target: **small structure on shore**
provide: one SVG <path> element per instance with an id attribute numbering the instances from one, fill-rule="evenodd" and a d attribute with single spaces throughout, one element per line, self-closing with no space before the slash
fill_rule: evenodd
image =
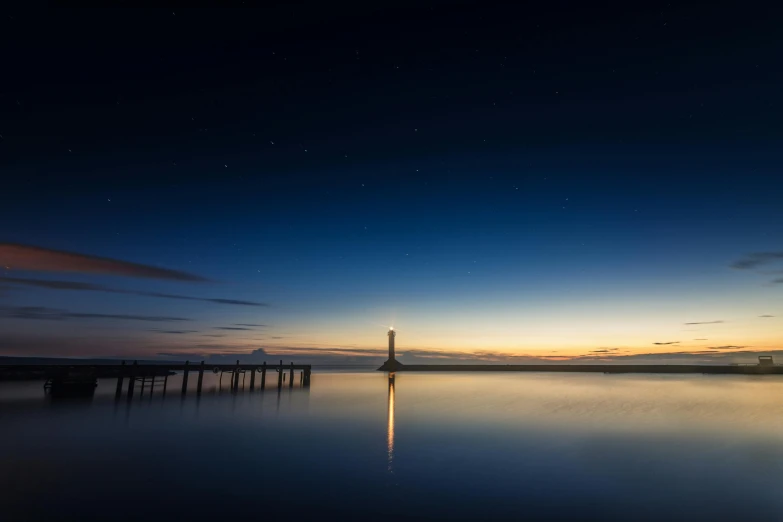
<path id="1" fill-rule="evenodd" d="M 759 366 L 774 366 L 773 356 L 760 356 L 758 357 L 759 361 Z"/>

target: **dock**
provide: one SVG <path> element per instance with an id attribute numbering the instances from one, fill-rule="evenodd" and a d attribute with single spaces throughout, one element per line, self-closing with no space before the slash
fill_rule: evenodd
<path id="1" fill-rule="evenodd" d="M 118 400 L 124 395 L 130 400 L 134 395 L 137 382 L 139 386 L 138 394 L 142 396 L 146 387 L 151 395 L 156 385 L 162 386 L 162 393 L 166 393 L 169 376 L 181 372 L 182 376 L 181 393 L 184 397 L 188 392 L 189 374 L 196 373 L 196 394 L 201 395 L 204 372 L 211 372 L 220 375 L 220 383 L 225 373 L 229 375 L 228 383 L 232 391 L 237 391 L 240 386 L 240 375 L 244 386 L 246 376 L 250 377 L 249 387 L 251 391 L 256 388 L 256 377 L 259 373 L 258 388 L 263 391 L 266 387 L 267 372 L 277 373 L 277 389 L 281 390 L 286 380 L 288 387 L 294 388 L 295 375 L 298 371 L 300 387 L 310 387 L 312 369 L 310 364 L 284 364 L 281 359 L 278 364 L 256 363 L 242 363 L 238 360 L 232 364 L 207 364 L 205 360 L 191 365 L 189 361 L 173 363 L 139 362 L 112 364 L 94 364 L 87 362 L 60 363 L 54 364 L 14 364 L 0 365 L 0 374 L 9 374 L 18 379 L 45 379 L 44 389 L 55 395 L 86 394 L 96 387 L 99 378 L 112 378 L 117 380 L 115 396 Z"/>

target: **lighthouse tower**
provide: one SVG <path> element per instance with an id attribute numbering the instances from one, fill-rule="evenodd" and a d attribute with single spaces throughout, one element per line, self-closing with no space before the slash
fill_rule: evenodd
<path id="1" fill-rule="evenodd" d="M 388 338 L 388 353 L 389 353 L 387 361 L 378 369 L 381 371 L 393 371 L 400 370 L 404 366 L 395 359 L 395 343 L 396 331 L 391 326 L 387 334 Z"/>
<path id="2" fill-rule="evenodd" d="M 393 327 L 390 327 L 388 334 L 388 348 L 389 352 L 388 359 L 390 361 L 395 361 L 395 343 L 394 345 L 396 333 Z"/>

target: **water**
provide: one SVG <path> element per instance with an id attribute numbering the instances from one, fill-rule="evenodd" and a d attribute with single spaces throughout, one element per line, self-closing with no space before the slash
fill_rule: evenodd
<path id="1" fill-rule="evenodd" d="M 114 382 L 104 379 L 92 401 L 51 401 L 43 396 L 41 383 L 0 383 L 0 502 L 3 520 L 155 520 L 171 517 L 186 520 L 258 517 L 391 520 L 425 519 L 630 520 L 777 520 L 783 510 L 783 379 L 772 376 L 670 376 L 567 374 L 398 374 L 391 385 L 385 373 L 313 373 L 312 387 L 277 390 L 232 393 L 217 389 L 215 377 L 208 374 L 201 400 L 192 393 L 181 401 L 178 376 L 170 379 L 165 400 L 159 391 L 132 402 L 113 402 Z"/>

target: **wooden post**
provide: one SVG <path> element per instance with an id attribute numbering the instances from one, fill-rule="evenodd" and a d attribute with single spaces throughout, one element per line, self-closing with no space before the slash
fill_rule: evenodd
<path id="1" fill-rule="evenodd" d="M 186 394 L 187 388 L 189 368 L 189 361 L 186 361 L 184 370 L 183 375 L 182 387 L 181 392 L 183 396 Z"/>
<path id="2" fill-rule="evenodd" d="M 255 386 L 255 379 L 256 369 L 255 367 L 251 369 L 251 370 L 250 391 L 254 390 Z"/>
<path id="3" fill-rule="evenodd" d="M 303 369 L 300 373 L 300 388 L 303 385 L 304 371 Z"/>
<path id="4" fill-rule="evenodd" d="M 309 367 L 305 369 L 304 381 L 304 385 L 308 387 L 310 386 L 311 373 L 311 369 Z"/>
<path id="5" fill-rule="evenodd" d="M 121 368 L 119 373 L 118 378 L 115 395 L 115 398 L 118 399 L 121 397 L 123 381 L 125 370 L 125 361 L 123 360 L 121 364 Z"/>
<path id="6" fill-rule="evenodd" d="M 265 387 L 266 373 L 266 362 L 264 361 L 262 365 L 261 384 L 260 386 L 263 391 Z"/>
<path id="7" fill-rule="evenodd" d="M 156 377 L 154 373 L 151 378 L 150 391 L 150 399 L 152 399 L 152 394 L 153 394 Z"/>
<path id="8" fill-rule="evenodd" d="M 135 382 L 135 378 L 137 367 L 137 361 L 134 361 L 133 366 L 131 370 L 129 380 L 127 394 L 127 400 L 129 401 L 132 399 Z"/>
<path id="9" fill-rule="evenodd" d="M 282 362 L 280 359 L 280 363 L 278 369 L 278 389 L 279 391 L 282 387 L 282 383 L 284 372 Z"/>
<path id="10" fill-rule="evenodd" d="M 202 361 L 199 368 L 199 372 L 197 384 L 197 394 L 201 396 L 202 388 L 202 384 L 204 372 L 204 365 L 205 363 L 202 359 Z"/>
<path id="11" fill-rule="evenodd" d="M 236 391 L 238 390 L 239 382 L 239 360 L 237 360 L 236 363 L 233 376 L 233 390 Z"/>
<path id="12" fill-rule="evenodd" d="M 146 376 L 142 376 L 142 379 L 140 391 L 140 398 L 143 397 L 144 388 L 146 381 Z"/>
<path id="13" fill-rule="evenodd" d="M 289 384 L 289 388 L 292 388 L 294 383 L 294 364 L 292 361 L 290 365 Z"/>
<path id="14" fill-rule="evenodd" d="M 168 371 L 170 370 L 166 370 L 167 373 L 166 374 L 164 378 L 163 390 L 162 393 L 165 398 L 165 396 L 167 387 Z"/>

